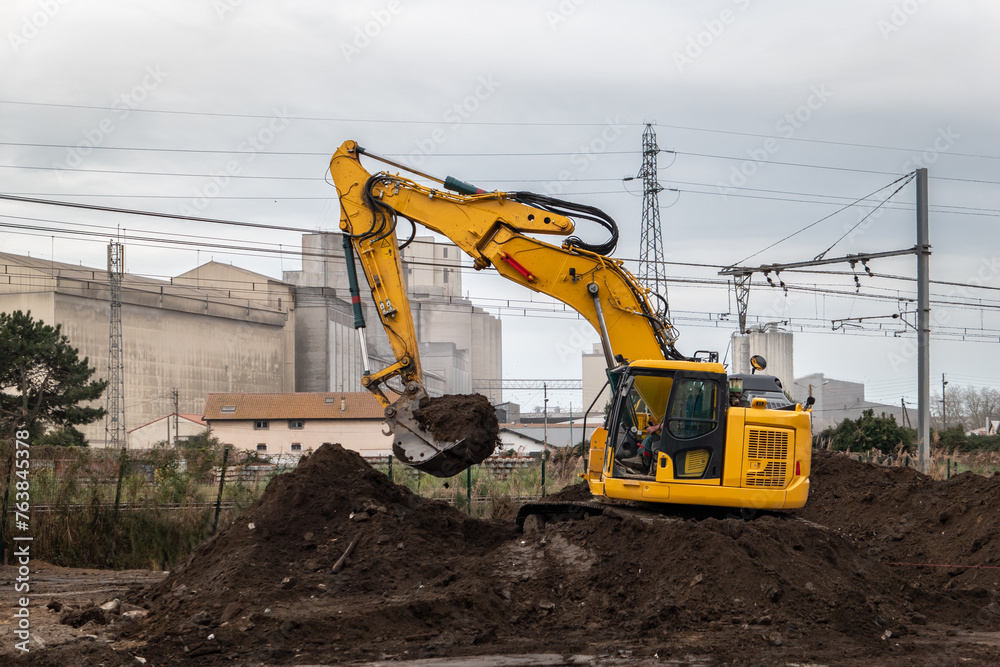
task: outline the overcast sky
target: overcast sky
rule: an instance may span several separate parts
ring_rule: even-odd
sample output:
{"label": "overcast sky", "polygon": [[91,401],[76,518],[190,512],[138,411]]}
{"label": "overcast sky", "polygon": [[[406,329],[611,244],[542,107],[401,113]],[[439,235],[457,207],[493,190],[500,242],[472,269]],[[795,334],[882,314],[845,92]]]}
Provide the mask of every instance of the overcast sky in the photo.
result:
{"label": "overcast sky", "polygon": [[[318,230],[336,230],[339,215],[334,190],[323,178],[332,152],[347,138],[435,173],[502,190],[529,189],[599,206],[619,221],[621,236],[617,257],[637,258],[642,205],[640,182],[621,179],[639,171],[643,122],[656,123],[666,261],[706,265],[666,267],[674,280],[715,280],[719,264],[806,261],[833,245],[826,256],[903,249],[915,244],[914,184],[908,184],[872,217],[861,219],[898,187],[889,185],[918,166],[930,169],[932,279],[988,288],[933,284],[932,389],[946,372],[953,385],[1000,385],[1000,89],[998,85],[1000,8],[995,2],[926,0],[813,2],[738,0],[660,2],[579,0],[465,2],[401,0],[365,2],[7,0],[0,5],[0,171],[3,193]],[[858,291],[847,264],[825,268],[849,274],[783,274],[790,291],[755,286],[750,296],[750,320],[787,320],[795,332],[795,371],[866,382],[870,400],[917,400],[912,329],[887,316],[913,309],[914,281],[861,277]],[[300,233],[248,229],[0,201],[1,249],[103,267],[107,240],[120,226],[128,237],[171,236],[195,245],[129,242],[127,270],[157,277],[176,275],[212,258],[276,277],[300,265],[295,251]],[[507,378],[579,378],[579,353],[598,340],[583,322],[504,314],[504,373]],[[668,289],[683,352],[713,348],[726,355],[736,303],[726,286],[676,282]],[[463,277],[471,298],[490,308],[499,298],[544,300],[493,276],[470,272]],[[915,277],[913,256],[871,262],[875,273]],[[860,328],[833,331],[833,320],[873,316]],[[510,395],[530,409],[538,392]],[[764,248],[827,216],[831,217],[757,255]],[[601,232],[583,225],[582,236],[600,241]],[[866,205],[839,209],[871,194]],[[208,244],[257,249],[237,252]],[[574,395],[551,396],[564,406]]]}

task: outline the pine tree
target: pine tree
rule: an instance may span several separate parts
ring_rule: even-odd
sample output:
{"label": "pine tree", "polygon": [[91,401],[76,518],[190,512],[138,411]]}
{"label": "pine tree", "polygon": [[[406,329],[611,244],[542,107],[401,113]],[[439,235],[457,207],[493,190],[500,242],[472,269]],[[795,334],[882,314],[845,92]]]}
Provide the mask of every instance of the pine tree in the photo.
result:
{"label": "pine tree", "polygon": [[80,359],[59,325],[52,327],[32,318],[30,312],[15,311],[11,314],[0,313],[0,437],[10,442],[17,430],[28,430],[32,438],[39,437],[49,428],[62,429],[91,423],[105,416],[105,410],[100,407],[89,407],[81,404],[101,398],[107,385],[105,380],[91,380],[95,371],[87,358]]}

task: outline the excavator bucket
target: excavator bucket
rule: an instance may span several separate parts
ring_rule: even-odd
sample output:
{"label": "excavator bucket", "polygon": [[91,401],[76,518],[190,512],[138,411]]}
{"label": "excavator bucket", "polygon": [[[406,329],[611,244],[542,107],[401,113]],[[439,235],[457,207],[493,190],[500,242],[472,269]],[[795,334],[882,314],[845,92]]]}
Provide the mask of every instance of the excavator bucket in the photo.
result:
{"label": "excavator bucket", "polygon": [[393,451],[397,459],[408,465],[438,477],[451,477],[484,460],[493,453],[498,442],[499,428],[492,405],[486,397],[478,394],[464,395],[452,395],[430,398],[419,385],[411,384],[401,398],[386,409],[386,421],[393,436]]}

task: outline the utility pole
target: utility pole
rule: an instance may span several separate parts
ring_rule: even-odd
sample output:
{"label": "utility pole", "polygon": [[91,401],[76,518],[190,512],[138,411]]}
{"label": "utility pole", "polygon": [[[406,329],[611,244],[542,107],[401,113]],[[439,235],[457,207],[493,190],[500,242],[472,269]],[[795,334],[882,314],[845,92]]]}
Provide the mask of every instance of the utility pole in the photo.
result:
{"label": "utility pole", "polygon": [[946,392],[946,387],[948,383],[945,378],[945,374],[942,372],[942,410],[943,426],[943,430],[947,430],[947,415]]}
{"label": "utility pole", "polygon": [[664,255],[658,195],[664,188],[657,182],[657,160],[658,148],[654,131],[651,123],[647,123],[643,135],[643,163],[638,175],[643,181],[643,207],[640,242],[638,279],[645,286],[651,290],[652,294],[658,295],[660,299],[653,297],[658,303],[652,304],[657,311],[669,316],[667,285],[664,264]]}
{"label": "utility pole", "polygon": [[124,247],[120,242],[112,241],[108,247],[108,268],[110,300],[109,351],[107,372],[106,447],[124,450],[127,446],[124,422],[124,382],[121,311],[121,293],[124,268]]}
{"label": "utility pole", "polygon": [[927,475],[930,471],[929,445],[930,441],[930,319],[929,282],[929,261],[930,249],[929,238],[928,187],[927,168],[916,169],[917,255],[918,319],[917,323],[918,351],[918,458],[920,471]]}
{"label": "utility pole", "polygon": [[569,443],[572,453],[572,449],[575,445],[573,438],[573,420],[572,401],[569,404]]}
{"label": "utility pole", "polygon": [[544,453],[547,457],[548,450],[547,433],[547,419],[548,415],[547,410],[547,405],[549,400],[547,397],[547,384],[543,384],[543,394],[544,398],[543,403],[543,443]]}
{"label": "utility pole", "polygon": [[541,493],[543,498],[545,495],[545,471],[546,461],[548,457],[547,426],[547,406],[548,402],[547,393],[547,384],[543,384],[543,448],[541,484]]}
{"label": "utility pole", "polygon": [[174,418],[174,443],[175,448],[178,444],[179,440],[179,388],[173,388]]}

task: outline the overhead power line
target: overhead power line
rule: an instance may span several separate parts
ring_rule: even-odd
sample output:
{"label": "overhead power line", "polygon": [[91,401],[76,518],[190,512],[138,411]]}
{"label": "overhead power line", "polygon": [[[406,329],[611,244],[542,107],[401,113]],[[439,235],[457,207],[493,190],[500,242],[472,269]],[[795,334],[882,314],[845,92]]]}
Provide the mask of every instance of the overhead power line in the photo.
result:
{"label": "overhead power line", "polygon": [[[711,188],[707,190],[677,189],[681,193],[778,201],[824,204],[838,203],[832,200],[856,202],[860,205],[877,201],[869,199],[858,200],[854,197],[810,192],[800,192],[726,185],[723,189],[716,184],[673,180],[672,184]],[[101,169],[86,169],[66,167],[27,165],[0,165],[0,168],[75,173],[100,173],[128,175],[168,176],[186,178],[218,178],[221,174]],[[943,204],[937,203],[930,209],[934,212],[1000,217],[1000,209]],[[145,195],[109,193],[101,194],[91,192],[70,194],[9,192],[21,196],[38,196],[51,197],[60,196],[154,198],[186,198],[191,195]],[[326,178],[314,176],[253,175],[226,173],[225,178],[236,180],[276,180],[318,182],[329,182]],[[491,179],[473,178],[469,181],[479,184],[500,183],[550,183],[553,179]],[[326,199],[326,197],[310,198],[277,195],[270,197],[221,196],[213,199]],[[621,182],[621,177],[572,179],[569,183],[600,182]],[[888,210],[913,210],[912,205],[883,205]],[[747,192],[790,195],[790,197],[768,197],[742,194]],[[606,194],[628,194],[623,191],[590,192],[575,193],[579,195]]]}
{"label": "overhead power line", "polygon": [[[926,147],[903,147],[867,143],[793,137],[683,125],[656,123],[660,127],[686,131],[779,140],[783,142],[795,142],[913,153],[925,151]],[[291,120],[302,121],[384,124],[437,125],[443,124],[441,120],[367,118],[328,116],[294,115],[282,113],[281,117]],[[129,109],[129,113],[179,115],[196,117],[272,119],[276,113],[260,114],[241,112],[214,112],[171,109],[137,108]],[[549,127],[605,127],[610,121],[591,122],[498,121],[464,120],[462,125],[477,126]],[[0,104],[38,107],[83,109],[110,112],[121,111],[113,107],[94,105],[12,100],[0,100]],[[948,151],[949,156],[989,159],[1000,159],[1000,156]],[[615,120],[615,124],[624,127],[642,127],[645,123]]]}
{"label": "overhead power line", "polygon": [[[328,233],[330,230],[323,230],[271,224],[209,218],[166,213],[53,200],[33,199],[10,195],[0,195],[0,200],[5,200],[116,213],[165,218],[197,222],[307,234]],[[663,266],[715,269],[731,268],[730,266],[716,263],[662,261]],[[88,225],[77,221],[69,222],[55,220],[0,214],[4,217],[40,222],[47,222],[100,228],[100,225]],[[931,281],[937,284],[969,288],[995,290],[1000,288],[949,281]],[[915,278],[876,273],[873,277],[895,280],[915,281]],[[833,275],[854,275],[849,273],[799,269],[788,269],[804,273],[829,273]],[[222,238],[183,234],[176,234],[171,231],[170,236],[181,236],[214,240],[226,240]],[[638,258],[622,258],[626,262],[638,262]],[[289,253],[294,251],[285,249],[280,252]],[[66,231],[48,229],[40,231]],[[109,231],[115,228],[106,227]]]}
{"label": "overhead power line", "polygon": [[[282,113],[280,117],[284,119],[302,121],[386,124],[438,125],[446,124],[441,120],[389,119],[342,117],[290,115]],[[231,118],[274,119],[276,113],[266,114],[210,112],[143,108],[129,109],[129,113],[163,114]],[[481,121],[463,120],[463,125],[502,126],[524,127],[528,126],[551,127],[577,126],[586,127],[590,126],[603,127],[608,125],[608,121],[598,122],[533,122],[497,121]],[[113,107],[77,104],[32,102],[26,101],[0,100],[0,104],[96,110],[110,112],[121,111]],[[642,125],[641,123],[620,123],[616,121],[617,125],[627,126]]]}
{"label": "overhead power line", "polygon": [[[829,219],[835,215],[865,200],[911,176],[907,174],[863,197],[858,199],[815,221],[786,236],[758,251],[731,265],[731,268],[744,263],[746,261],[809,229]],[[898,188],[893,194],[899,191]],[[887,201],[892,195],[886,198]]]}

